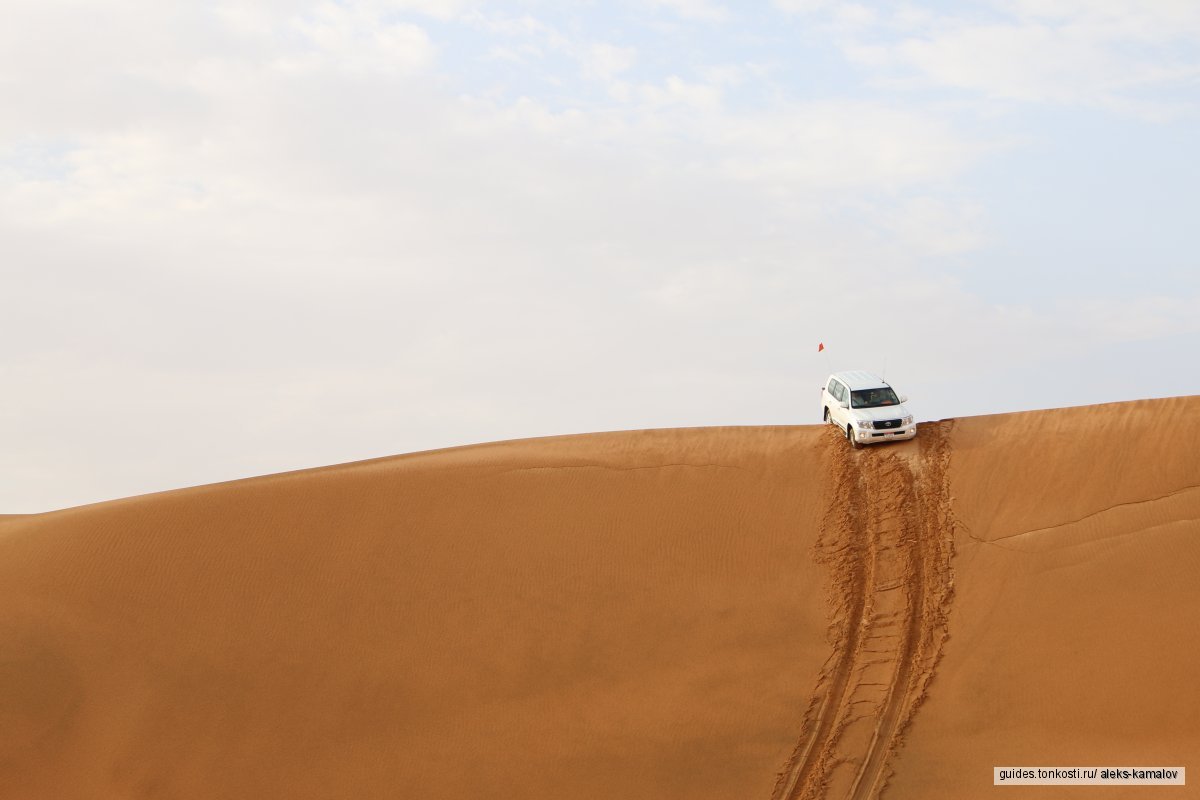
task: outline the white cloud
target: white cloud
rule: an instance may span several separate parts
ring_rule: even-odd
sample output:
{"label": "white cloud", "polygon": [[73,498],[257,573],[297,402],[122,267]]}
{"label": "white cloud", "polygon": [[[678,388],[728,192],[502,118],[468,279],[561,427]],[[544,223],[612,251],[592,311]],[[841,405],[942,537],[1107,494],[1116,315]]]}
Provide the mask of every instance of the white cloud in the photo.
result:
{"label": "white cloud", "polygon": [[1125,55],[1118,51],[1119,42],[1099,36],[1094,30],[1072,26],[1052,26],[1032,21],[1021,24],[962,25],[933,36],[909,38],[890,49],[894,63],[913,67],[929,79],[942,85],[980,91],[991,97],[1012,100],[1064,104],[1113,105],[1129,90],[1184,81],[1200,74],[1197,65],[1174,64],[1160,58]]}
{"label": "white cloud", "polygon": [[[577,63],[581,77],[605,84],[613,94],[621,94],[624,88],[619,78],[636,64],[638,55],[636,47],[591,39],[574,30],[569,34],[543,20],[528,14],[517,16],[477,11],[468,16],[468,24],[504,42],[489,46],[488,59],[519,64],[535,64],[546,60],[555,55],[568,58]],[[565,77],[548,71],[541,75],[542,81],[561,86]]]}
{"label": "white cloud", "polygon": [[423,29],[414,24],[389,20],[374,3],[340,3],[323,2],[308,13],[292,19],[292,26],[311,46],[315,52],[304,52],[286,57],[279,62],[284,68],[307,70],[315,68],[321,63],[327,63],[339,69],[351,72],[377,72],[390,75],[409,75],[427,68],[434,60],[435,48]]}
{"label": "white cloud", "polygon": [[643,84],[638,88],[638,97],[645,104],[654,107],[680,105],[699,109],[712,110],[720,106],[721,98],[721,90],[716,86],[709,84],[688,82],[678,76],[671,75],[661,85]]}
{"label": "white cloud", "polygon": [[1081,298],[1073,303],[1072,312],[1069,316],[1087,335],[1099,337],[1102,341],[1113,342],[1145,341],[1183,334],[1200,332],[1200,316],[1196,312],[1200,298],[1163,295],[1146,295],[1148,296],[1115,299],[1109,298]]}
{"label": "white cloud", "polygon": [[777,8],[788,13],[811,13],[819,11],[823,11],[834,5],[834,0],[772,0],[772,4]]}
{"label": "white cloud", "polygon": [[967,253],[977,250],[986,243],[986,235],[982,229],[983,210],[977,203],[951,200],[927,195],[914,195],[880,209],[863,209],[877,218],[881,227],[889,232],[896,248],[912,257],[937,257]]}
{"label": "white cloud", "polygon": [[[797,15],[819,15],[825,19],[827,28],[842,34],[867,28],[881,21],[881,12],[869,6],[858,3],[835,2],[831,0],[773,0],[774,7],[786,14]],[[903,8],[893,13],[900,14],[906,13]]]}
{"label": "white cloud", "polygon": [[[788,11],[824,18],[849,60],[874,71],[880,84],[891,87],[942,86],[972,91],[992,100],[1101,107],[1156,118],[1194,109],[1193,87],[1200,74],[1200,62],[1194,44],[1200,33],[1200,4],[1170,0],[1048,0],[999,0],[986,4],[941,11],[919,6],[903,6],[885,16],[859,6],[850,7],[803,0],[778,0],[777,5]],[[1141,96],[1148,89],[1167,94],[1150,100]]]}
{"label": "white cloud", "polygon": [[628,70],[633,66],[636,60],[636,49],[632,47],[623,47],[601,42],[590,45],[583,52],[581,58],[584,74],[589,77],[607,81]]}
{"label": "white cloud", "polygon": [[724,89],[739,87],[754,82],[766,82],[770,77],[772,70],[770,65],[759,63],[749,62],[745,63],[728,63],[704,65],[697,68],[698,74],[710,85]]}
{"label": "white cloud", "polygon": [[706,0],[644,0],[651,6],[669,9],[684,18],[712,22],[723,22],[729,18],[729,10],[723,5]]}
{"label": "white cloud", "polygon": [[381,13],[404,11],[409,11],[418,13],[442,20],[448,20],[456,18],[469,11],[472,5],[468,0],[372,0],[372,5]]}
{"label": "white cloud", "polygon": [[872,104],[835,102],[802,105],[763,115],[731,116],[721,130],[721,141],[727,146],[725,166],[729,173],[743,179],[835,190],[845,188],[893,188],[951,177],[995,145],[966,140],[944,122],[917,112]]}
{"label": "white cloud", "polygon": [[1200,35],[1200,6],[1190,0],[1011,0],[1003,6],[1021,19],[1053,21],[1058,24],[1076,26],[1093,31],[1099,37],[1111,39],[1131,39],[1157,43],[1178,39],[1189,39]]}

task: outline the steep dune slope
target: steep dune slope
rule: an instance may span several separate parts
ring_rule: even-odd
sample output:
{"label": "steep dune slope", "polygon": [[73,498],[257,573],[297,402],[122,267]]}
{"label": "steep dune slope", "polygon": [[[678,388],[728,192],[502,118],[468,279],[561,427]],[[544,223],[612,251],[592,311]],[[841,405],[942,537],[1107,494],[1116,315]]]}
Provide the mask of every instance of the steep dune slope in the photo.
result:
{"label": "steep dune slope", "polygon": [[957,420],[954,428],[950,480],[957,520],[956,591],[948,640],[934,687],[897,761],[891,798],[973,798],[990,791],[1027,798],[1061,798],[1068,792],[1103,792],[1104,797],[1200,797],[1196,787],[1031,787],[990,789],[992,766],[1184,766],[1196,771],[1195,754],[1200,752],[1200,638],[1200,420],[1200,396]]}
{"label": "steep dune slope", "polygon": [[832,429],[825,436],[835,451],[829,455],[834,484],[828,496],[815,556],[829,568],[830,658],[822,669],[797,747],[774,791],[773,800],[813,800],[826,797],[861,799],[878,797],[888,784],[893,757],[929,687],[947,635],[947,619],[953,592],[953,525],[946,474],[950,422],[924,424],[918,441],[852,452]]}
{"label": "steep dune slope", "polygon": [[[480,445],[215,485],[33,516],[0,517],[0,798],[192,797],[855,798],[1061,797],[1049,788],[992,789],[993,765],[1185,765],[1200,746],[1197,625],[1200,621],[1200,397],[930,422],[915,442],[854,451],[828,427],[716,428],[596,434]],[[1163,789],[1107,789],[1105,797],[1144,797]]]}
{"label": "steep dune slope", "polygon": [[137,498],[0,522],[0,798],[193,797],[573,797],[766,797],[797,738],[804,709],[827,651],[823,574],[811,557],[829,471],[816,428],[738,428],[598,434],[466,447]]}

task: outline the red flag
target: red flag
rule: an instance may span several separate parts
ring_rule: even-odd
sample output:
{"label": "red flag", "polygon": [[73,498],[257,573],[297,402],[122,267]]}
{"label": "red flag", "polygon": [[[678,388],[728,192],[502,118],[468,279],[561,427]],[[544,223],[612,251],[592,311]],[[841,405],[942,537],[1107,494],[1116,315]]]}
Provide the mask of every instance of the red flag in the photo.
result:
{"label": "red flag", "polygon": [[818,353],[819,352],[823,351],[825,347],[823,343],[819,343],[818,349]]}

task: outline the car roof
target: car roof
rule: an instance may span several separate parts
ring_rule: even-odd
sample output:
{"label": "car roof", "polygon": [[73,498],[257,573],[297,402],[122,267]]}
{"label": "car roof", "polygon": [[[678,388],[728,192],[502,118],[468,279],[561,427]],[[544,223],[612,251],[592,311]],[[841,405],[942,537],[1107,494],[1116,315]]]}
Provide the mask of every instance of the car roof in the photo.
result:
{"label": "car roof", "polygon": [[848,370],[835,373],[831,376],[836,378],[846,385],[850,390],[859,390],[884,387],[889,386],[884,380],[872,373],[862,370]]}

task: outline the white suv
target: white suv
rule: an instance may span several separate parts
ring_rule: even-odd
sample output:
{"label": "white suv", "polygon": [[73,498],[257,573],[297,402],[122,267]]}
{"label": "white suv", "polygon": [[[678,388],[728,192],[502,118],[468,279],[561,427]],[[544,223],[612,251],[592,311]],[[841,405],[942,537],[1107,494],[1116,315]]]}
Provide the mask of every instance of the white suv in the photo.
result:
{"label": "white suv", "polygon": [[821,396],[824,421],[831,423],[843,431],[853,447],[888,441],[911,439],[917,434],[913,416],[903,405],[908,398],[898,395],[885,381],[869,372],[855,370],[833,373],[822,388]]}

